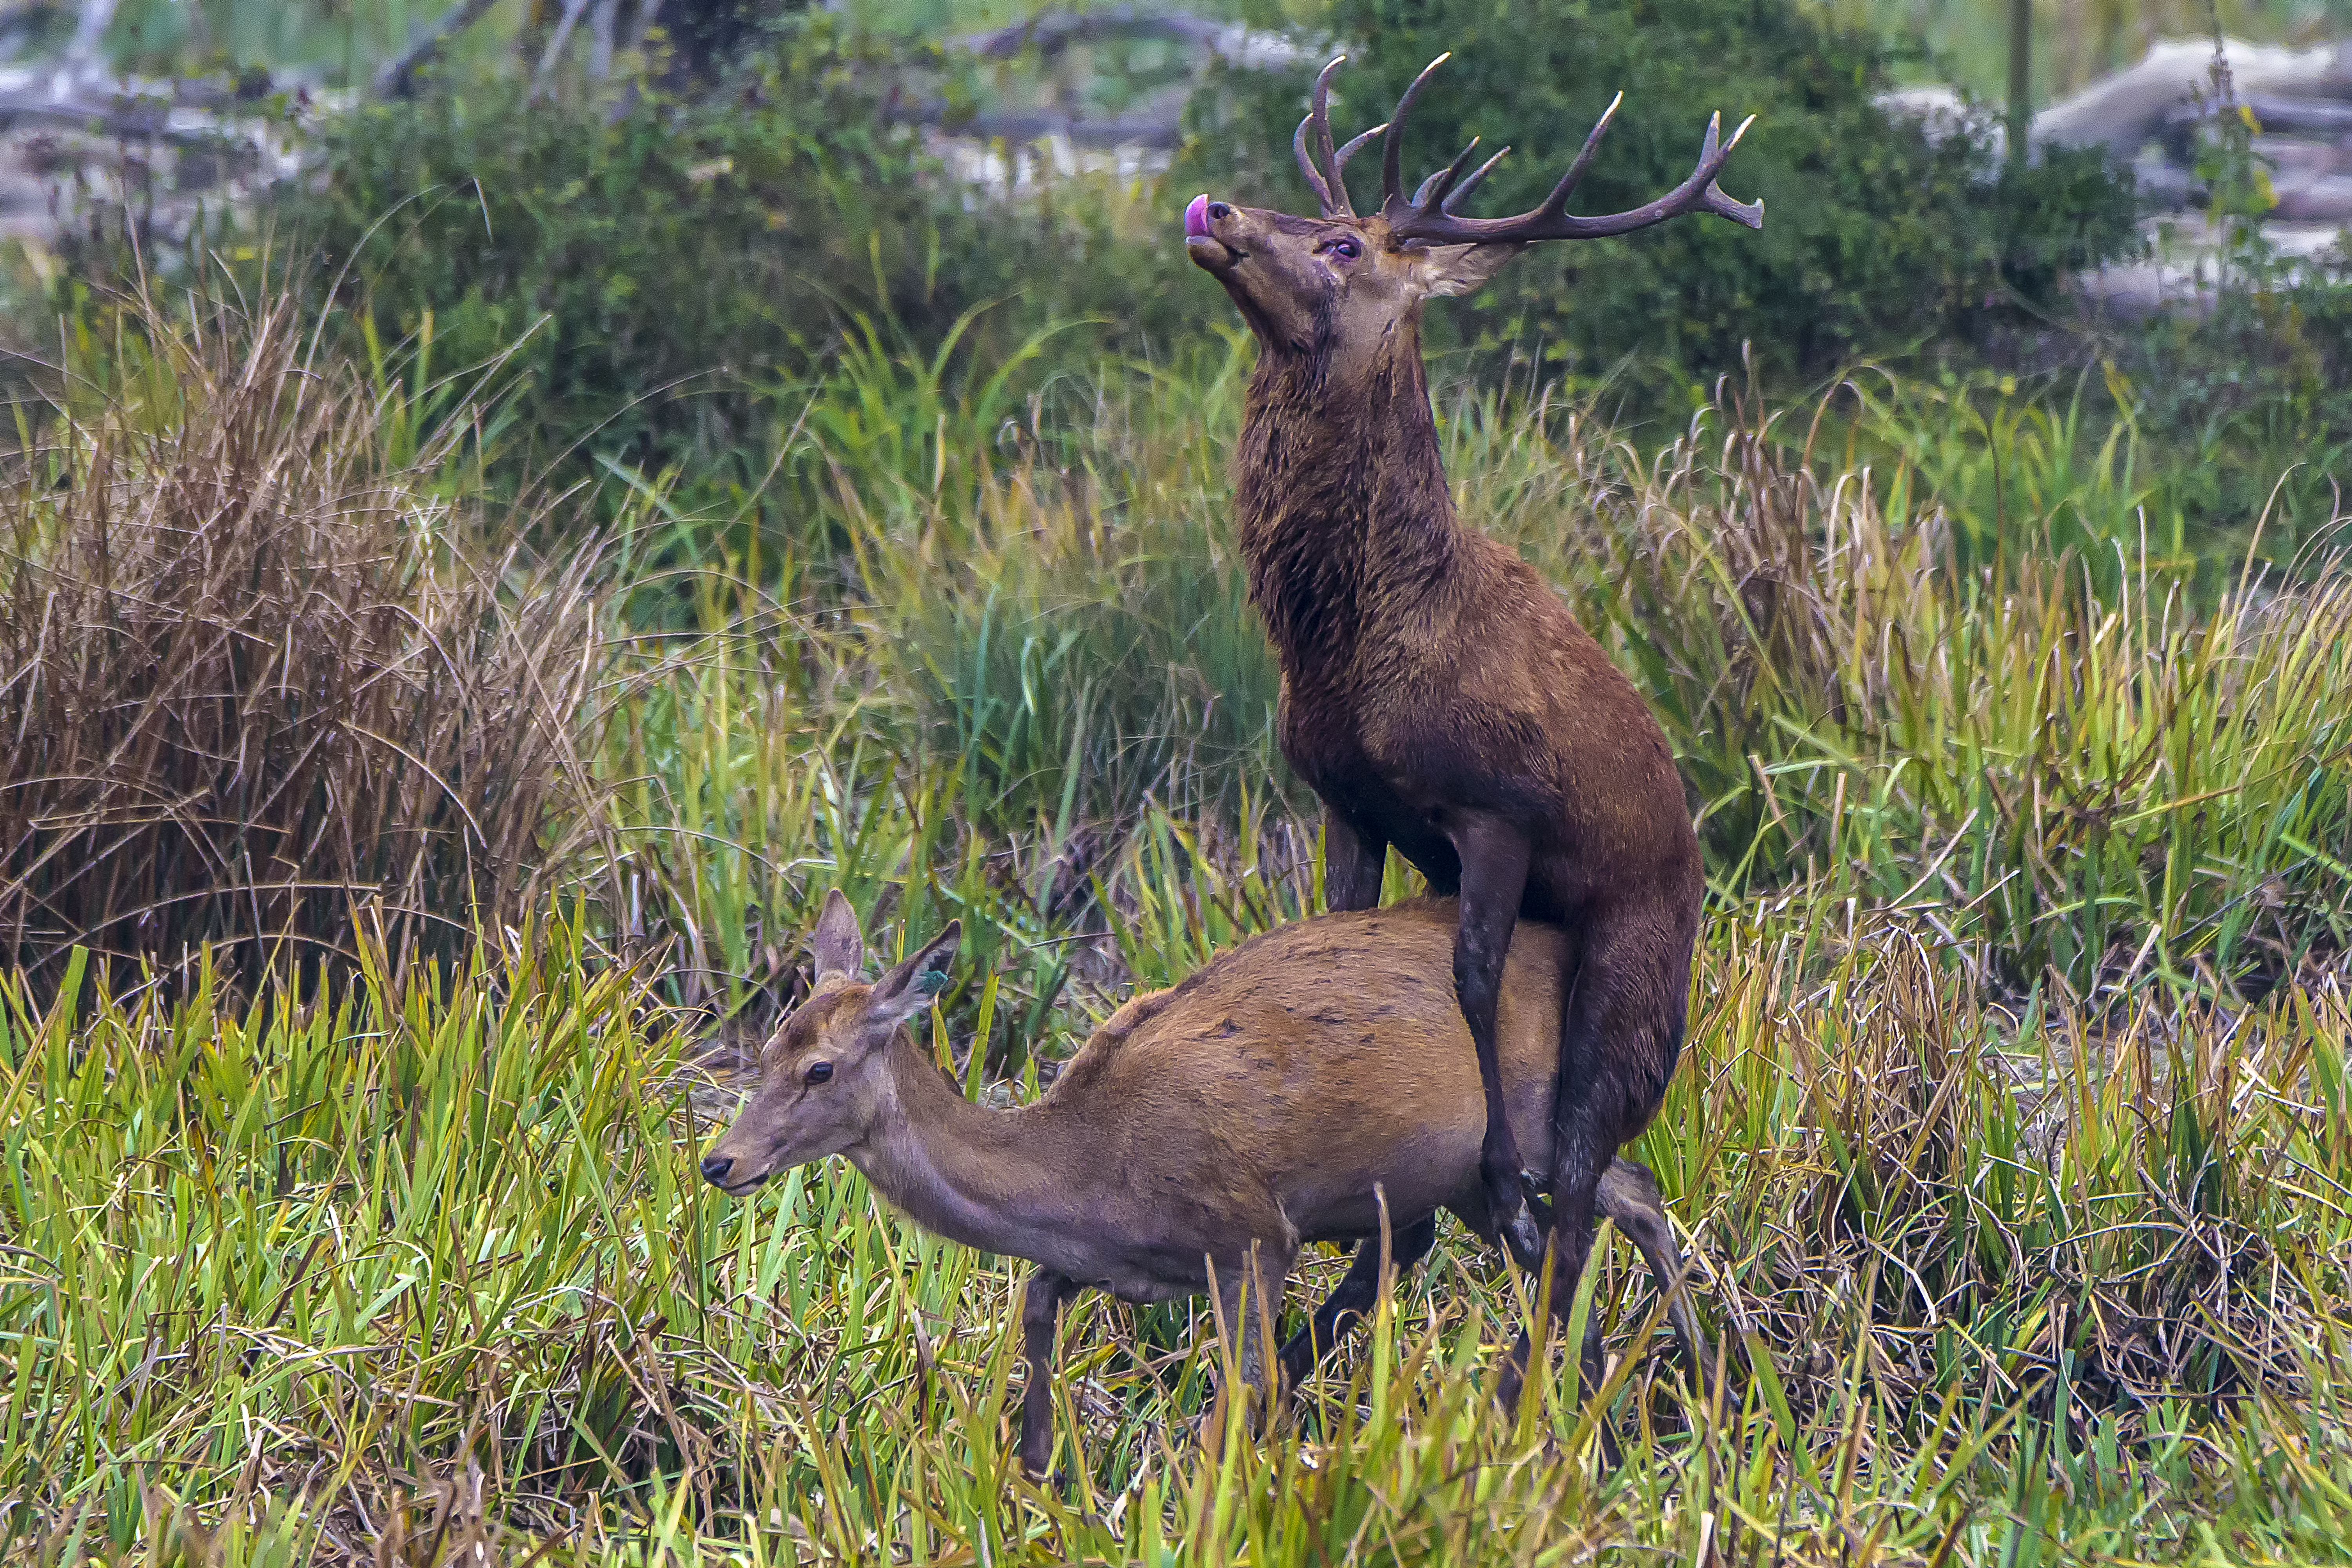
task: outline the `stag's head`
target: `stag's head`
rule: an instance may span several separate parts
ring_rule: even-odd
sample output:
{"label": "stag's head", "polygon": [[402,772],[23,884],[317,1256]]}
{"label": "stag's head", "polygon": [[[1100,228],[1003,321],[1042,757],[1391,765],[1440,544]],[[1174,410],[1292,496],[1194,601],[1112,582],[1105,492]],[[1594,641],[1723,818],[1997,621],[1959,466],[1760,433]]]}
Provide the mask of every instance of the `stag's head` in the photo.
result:
{"label": "stag's head", "polygon": [[939,938],[868,985],[858,981],[864,949],[857,917],[837,889],[829,894],[814,936],[814,985],[812,994],[776,1030],[762,1048],[758,1089],[699,1163],[704,1177],[731,1195],[745,1196],[776,1173],[857,1147],[876,1124],[892,1092],[887,1058],[907,1021],[927,1008],[947,984],[949,964],[960,940],[961,922],[952,921]]}
{"label": "stag's head", "polygon": [[[1631,211],[1592,217],[1566,213],[1568,198],[1586,172],[1618,106],[1613,100],[1549,198],[1530,212],[1499,218],[1464,217],[1455,211],[1509,150],[1475,163],[1476,141],[1408,195],[1402,183],[1403,130],[1412,106],[1446,55],[1440,55],[1408,88],[1390,121],[1335,147],[1328,117],[1329,83],[1344,55],[1328,63],[1315,83],[1311,110],[1297,129],[1293,150],[1320,207],[1312,218],[1196,197],[1184,212],[1188,254],[1225,286],[1267,351],[1281,353],[1363,350],[1391,340],[1395,328],[1413,321],[1423,300],[1475,290],[1528,243],[1548,239],[1600,237],[1622,234],[1692,212],[1709,212],[1760,228],[1763,205],[1732,202],[1714,183],[1753,117],[1723,141],[1717,116],[1710,121],[1697,163],[1689,178],[1666,195]],[[1344,178],[1347,163],[1376,136],[1381,138],[1382,201],[1372,214],[1356,213]]]}

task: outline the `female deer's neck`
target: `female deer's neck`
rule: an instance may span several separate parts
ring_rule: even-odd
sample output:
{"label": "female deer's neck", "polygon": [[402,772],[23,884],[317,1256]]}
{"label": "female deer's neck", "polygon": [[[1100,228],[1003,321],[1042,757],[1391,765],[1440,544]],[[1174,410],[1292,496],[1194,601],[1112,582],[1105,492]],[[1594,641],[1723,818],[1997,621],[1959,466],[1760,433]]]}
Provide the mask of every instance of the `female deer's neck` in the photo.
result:
{"label": "female deer's neck", "polygon": [[1263,355],[1251,384],[1237,459],[1236,495],[1242,545],[1250,568],[1252,595],[1294,679],[1322,658],[1347,658],[1370,620],[1406,614],[1449,581],[1460,531],[1444,475],[1416,334],[1400,328],[1390,346],[1341,374],[1342,361],[1332,355]]}
{"label": "female deer's neck", "polygon": [[1069,1182],[1082,1173],[1063,1172],[1055,1140],[1040,1137],[1034,1110],[992,1110],[966,1100],[917,1047],[903,1038],[891,1046],[888,1066],[893,1092],[873,1131],[848,1156],[888,1202],[930,1232],[974,1248],[1044,1261],[1065,1250],[1073,1220],[1084,1206]]}

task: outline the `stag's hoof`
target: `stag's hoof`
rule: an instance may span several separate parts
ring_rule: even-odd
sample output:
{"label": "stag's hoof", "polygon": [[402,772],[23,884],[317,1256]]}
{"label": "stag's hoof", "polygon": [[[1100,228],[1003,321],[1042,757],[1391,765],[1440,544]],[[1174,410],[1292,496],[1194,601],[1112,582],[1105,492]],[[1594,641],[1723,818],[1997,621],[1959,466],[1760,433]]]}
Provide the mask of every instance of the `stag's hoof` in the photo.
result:
{"label": "stag's hoof", "polygon": [[1521,1268],[1532,1273],[1541,1270],[1545,1251],[1543,1237],[1525,1200],[1514,1194],[1507,1205],[1496,1205],[1496,1211],[1501,1216],[1498,1228],[1505,1245]]}

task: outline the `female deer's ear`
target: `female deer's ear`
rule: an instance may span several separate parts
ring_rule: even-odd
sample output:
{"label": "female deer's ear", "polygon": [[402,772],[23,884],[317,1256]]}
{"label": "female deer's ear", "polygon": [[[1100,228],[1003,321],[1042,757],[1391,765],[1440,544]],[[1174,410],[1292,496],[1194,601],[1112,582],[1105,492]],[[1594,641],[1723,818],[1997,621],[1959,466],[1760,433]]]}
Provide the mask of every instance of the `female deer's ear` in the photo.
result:
{"label": "female deer's ear", "polygon": [[856,912],[844,893],[836,888],[829,891],[811,942],[816,985],[821,987],[855,979],[863,964],[864,946]]}
{"label": "female deer's ear", "polygon": [[866,1010],[868,1022],[897,1024],[927,1008],[950,983],[950,966],[961,939],[961,921],[951,921],[942,933],[919,952],[888,971],[875,984]]}

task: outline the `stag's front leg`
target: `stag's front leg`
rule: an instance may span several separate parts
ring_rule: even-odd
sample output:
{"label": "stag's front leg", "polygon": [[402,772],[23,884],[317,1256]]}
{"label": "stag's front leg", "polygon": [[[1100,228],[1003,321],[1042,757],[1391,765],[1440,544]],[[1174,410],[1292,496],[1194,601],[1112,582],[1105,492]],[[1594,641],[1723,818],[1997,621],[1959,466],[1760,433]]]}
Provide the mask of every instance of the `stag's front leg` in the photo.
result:
{"label": "stag's front leg", "polygon": [[1327,802],[1323,813],[1325,826],[1325,900],[1328,910],[1336,912],[1370,909],[1378,906],[1384,875],[1387,844],[1383,837],[1360,830]]}
{"label": "stag's front leg", "polygon": [[1454,954],[1454,973],[1458,1004],[1471,1032],[1478,1061],[1487,1118],[1481,1156],[1481,1176],[1489,1212],[1509,1250],[1524,1269],[1540,1268],[1544,1241],[1527,1204],[1519,1153],[1508,1122],[1496,1037],[1496,1018],[1504,968],[1526,886],[1531,847],[1525,835],[1503,823],[1477,817],[1451,834],[1461,864],[1460,912]]}
{"label": "stag's front leg", "polygon": [[1024,1289],[1023,1309],[1024,1358],[1028,1371],[1023,1400],[1019,1456],[1024,1468],[1033,1479],[1045,1477],[1054,1445],[1053,1393],[1055,1362],[1055,1336],[1061,1307],[1076,1292],[1076,1283],[1066,1277],[1041,1268],[1033,1273]]}

